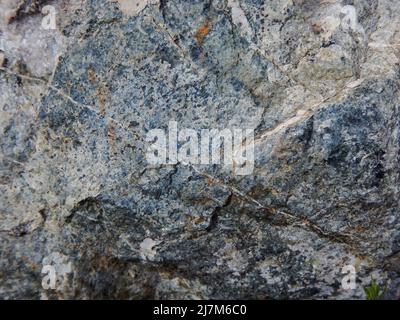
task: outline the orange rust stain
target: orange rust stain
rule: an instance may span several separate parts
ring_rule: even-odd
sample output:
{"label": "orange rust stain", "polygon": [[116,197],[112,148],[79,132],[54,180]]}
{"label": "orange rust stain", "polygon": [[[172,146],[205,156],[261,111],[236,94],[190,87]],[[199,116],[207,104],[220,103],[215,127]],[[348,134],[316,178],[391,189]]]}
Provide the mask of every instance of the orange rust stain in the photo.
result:
{"label": "orange rust stain", "polygon": [[200,46],[201,45],[203,44],[206,37],[209,33],[211,30],[212,26],[211,22],[207,19],[204,23],[202,27],[198,30],[194,36],[194,37]]}

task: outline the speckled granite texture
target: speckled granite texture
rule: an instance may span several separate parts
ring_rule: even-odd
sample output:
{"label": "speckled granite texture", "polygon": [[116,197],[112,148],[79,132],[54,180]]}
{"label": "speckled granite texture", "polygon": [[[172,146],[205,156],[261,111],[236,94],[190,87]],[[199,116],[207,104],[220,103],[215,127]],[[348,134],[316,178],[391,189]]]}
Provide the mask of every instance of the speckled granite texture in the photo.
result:
{"label": "speckled granite texture", "polygon": [[[374,279],[386,290],[386,299],[399,298],[400,268],[400,70],[400,4],[398,0],[104,0],[21,1],[1,0],[0,11],[0,299],[104,299],[365,299],[363,288]],[[209,166],[178,164],[151,166],[146,160],[146,133],[155,128],[166,128],[171,120],[183,128],[203,129],[246,128],[255,131],[255,161],[253,174],[238,177],[217,165]],[[54,289],[45,288],[43,265],[56,265],[56,272],[66,272]],[[356,289],[342,289],[342,267],[352,264],[356,270]],[[44,29],[42,8],[48,4],[56,9],[56,29]]]}

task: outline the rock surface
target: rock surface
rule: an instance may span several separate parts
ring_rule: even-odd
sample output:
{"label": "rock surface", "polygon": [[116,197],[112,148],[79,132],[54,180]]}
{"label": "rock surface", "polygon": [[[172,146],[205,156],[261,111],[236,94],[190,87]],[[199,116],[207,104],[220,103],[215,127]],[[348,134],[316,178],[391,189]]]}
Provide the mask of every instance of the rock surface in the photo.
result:
{"label": "rock surface", "polygon": [[[399,77],[400,41],[400,3],[396,0],[226,0],[104,0],[18,1],[4,0],[0,6],[0,298],[57,299],[89,298],[222,299],[365,299],[363,288],[373,279],[387,289],[387,299],[398,299],[400,278],[400,86]],[[253,174],[240,177],[220,167],[178,164],[153,166],[146,161],[146,133],[155,128],[166,128],[171,120],[183,128],[202,129],[246,128],[255,130],[255,166]],[[356,289],[344,290],[342,268],[350,264],[356,268]],[[44,29],[42,8],[48,4],[56,9],[57,29]],[[57,284],[49,290],[43,266],[56,266]]]}

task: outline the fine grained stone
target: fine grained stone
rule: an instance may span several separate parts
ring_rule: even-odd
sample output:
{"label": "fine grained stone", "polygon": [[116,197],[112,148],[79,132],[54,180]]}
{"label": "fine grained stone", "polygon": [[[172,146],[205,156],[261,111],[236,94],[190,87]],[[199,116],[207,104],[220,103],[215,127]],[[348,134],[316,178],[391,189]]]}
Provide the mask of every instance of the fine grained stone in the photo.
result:
{"label": "fine grained stone", "polygon": [[[388,299],[398,298],[400,249],[399,216],[400,170],[399,49],[400,4],[395,0],[346,1],[294,0],[195,0],[7,1],[1,2],[0,101],[1,150],[0,169],[0,298],[59,299],[88,298],[225,299],[264,299],[303,298],[324,299],[365,298],[363,288],[374,279],[384,288]],[[203,129],[243,128],[255,130],[255,167],[252,175],[238,176],[220,166],[150,165],[146,160],[146,133],[155,128],[166,129],[170,121],[177,121],[180,128]],[[42,266],[55,265],[57,270],[70,270],[62,285],[51,291],[42,286]],[[57,30],[44,30],[41,26],[43,5],[56,7]],[[353,264],[357,273],[356,290],[342,289],[342,267]]]}

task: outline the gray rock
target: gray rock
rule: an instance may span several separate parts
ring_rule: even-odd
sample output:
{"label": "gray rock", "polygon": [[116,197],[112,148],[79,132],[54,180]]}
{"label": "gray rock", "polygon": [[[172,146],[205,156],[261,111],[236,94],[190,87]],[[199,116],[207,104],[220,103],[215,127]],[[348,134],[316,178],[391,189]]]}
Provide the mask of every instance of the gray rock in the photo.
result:
{"label": "gray rock", "polygon": [[[387,292],[387,299],[398,299],[399,267],[400,170],[399,47],[400,4],[396,1],[213,0],[139,0],[63,1],[5,1],[0,6],[0,93],[0,299],[71,299],[75,298],[174,299],[365,299],[363,288],[374,278]],[[148,131],[167,128],[170,121],[177,121],[179,128],[201,129],[253,129],[255,133],[255,161],[253,174],[240,176],[220,165],[190,165],[183,163],[151,165],[146,158]],[[41,24],[45,15],[40,12],[45,4],[56,8],[57,30],[44,30]],[[356,289],[346,290],[342,287],[342,267],[355,266]],[[49,269],[56,271],[56,282],[52,284]]]}

